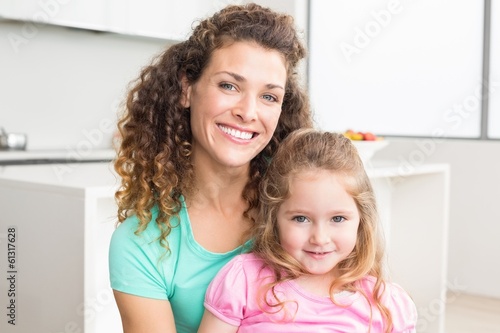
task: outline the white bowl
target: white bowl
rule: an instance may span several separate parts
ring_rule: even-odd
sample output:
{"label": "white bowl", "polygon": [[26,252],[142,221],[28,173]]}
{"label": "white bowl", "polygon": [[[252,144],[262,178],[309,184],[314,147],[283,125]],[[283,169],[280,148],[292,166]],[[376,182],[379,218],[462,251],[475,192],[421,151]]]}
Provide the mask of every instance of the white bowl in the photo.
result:
{"label": "white bowl", "polygon": [[386,147],[389,143],[387,140],[365,141],[351,140],[354,145],[356,148],[361,159],[365,165],[373,156],[376,152]]}

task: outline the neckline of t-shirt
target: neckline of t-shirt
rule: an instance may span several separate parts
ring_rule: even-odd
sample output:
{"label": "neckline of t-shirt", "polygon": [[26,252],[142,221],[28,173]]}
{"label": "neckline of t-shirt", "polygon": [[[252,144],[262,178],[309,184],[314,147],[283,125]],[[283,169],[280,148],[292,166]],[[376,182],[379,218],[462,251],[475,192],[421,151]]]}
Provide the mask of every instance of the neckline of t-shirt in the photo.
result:
{"label": "neckline of t-shirt", "polygon": [[188,240],[188,243],[191,248],[200,255],[209,258],[215,258],[228,257],[232,256],[236,253],[244,253],[246,248],[251,244],[251,240],[247,241],[244,245],[241,245],[230,251],[222,253],[209,251],[195,240],[187,208],[185,204],[184,198],[181,196],[182,209],[179,213],[180,220],[181,234],[186,239]]}
{"label": "neckline of t-shirt", "polygon": [[[287,284],[296,292],[302,297],[314,302],[326,304],[329,303],[333,303],[329,296],[321,296],[308,291],[299,285],[295,280],[289,280],[285,282]],[[341,302],[345,300],[353,301],[359,297],[359,292],[354,292],[346,290],[334,294],[335,300]]]}

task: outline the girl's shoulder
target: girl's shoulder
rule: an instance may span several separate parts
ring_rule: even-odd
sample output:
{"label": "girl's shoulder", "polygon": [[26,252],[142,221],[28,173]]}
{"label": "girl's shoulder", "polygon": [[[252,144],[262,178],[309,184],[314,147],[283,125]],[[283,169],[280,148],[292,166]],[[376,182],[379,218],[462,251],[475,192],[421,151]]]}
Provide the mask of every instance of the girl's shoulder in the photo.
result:
{"label": "girl's shoulder", "polygon": [[[386,298],[391,299],[397,299],[406,300],[413,303],[410,296],[408,293],[403,287],[396,283],[388,281],[384,281],[382,287],[381,286],[382,300]],[[358,287],[364,292],[368,294],[372,294],[374,290],[377,281],[376,277],[368,275],[364,277],[358,281]]]}
{"label": "girl's shoulder", "polygon": [[[386,308],[391,312],[395,327],[407,327],[412,324],[415,326],[417,318],[417,311],[416,306],[411,296],[403,287],[396,283],[388,281],[385,281],[381,288],[381,301]],[[373,294],[377,279],[372,276],[367,276],[359,281],[358,287],[368,295]]]}
{"label": "girl's shoulder", "polygon": [[270,272],[268,268],[265,265],[264,261],[253,253],[244,253],[236,256],[229,261],[223,268],[220,272],[220,274],[230,274],[228,273],[237,274],[243,274],[248,277],[256,277],[264,273]]}
{"label": "girl's shoulder", "polygon": [[237,255],[226,264],[222,268],[217,274],[211,284],[211,289],[219,289],[252,290],[263,281],[274,276],[270,269],[266,267],[264,261],[252,253],[246,253]]}

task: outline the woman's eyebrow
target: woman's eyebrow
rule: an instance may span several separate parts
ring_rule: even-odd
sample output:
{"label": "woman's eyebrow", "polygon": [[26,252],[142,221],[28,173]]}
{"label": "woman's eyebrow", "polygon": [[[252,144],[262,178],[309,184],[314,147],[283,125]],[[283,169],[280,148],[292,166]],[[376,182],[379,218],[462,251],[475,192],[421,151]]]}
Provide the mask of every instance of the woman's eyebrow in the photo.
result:
{"label": "woman's eyebrow", "polygon": [[[216,75],[221,74],[226,74],[232,76],[236,81],[241,82],[245,82],[247,81],[246,78],[239,74],[233,72],[225,71],[215,72]],[[283,88],[281,85],[269,83],[265,85],[267,89],[271,89],[276,88],[284,90],[284,86]]]}

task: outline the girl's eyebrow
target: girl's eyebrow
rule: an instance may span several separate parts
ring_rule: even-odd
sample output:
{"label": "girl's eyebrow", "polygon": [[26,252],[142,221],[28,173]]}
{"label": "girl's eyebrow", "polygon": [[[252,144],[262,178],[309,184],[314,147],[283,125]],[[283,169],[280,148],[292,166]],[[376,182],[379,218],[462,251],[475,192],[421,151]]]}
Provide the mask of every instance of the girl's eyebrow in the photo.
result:
{"label": "girl's eyebrow", "polygon": [[[236,81],[241,82],[245,82],[247,81],[246,78],[236,73],[227,71],[222,71],[214,73],[217,75],[220,74],[226,74],[232,76]],[[266,88],[269,89],[277,88],[280,89],[284,90],[284,86],[283,88],[281,85],[269,83],[270,84],[266,84]]]}

